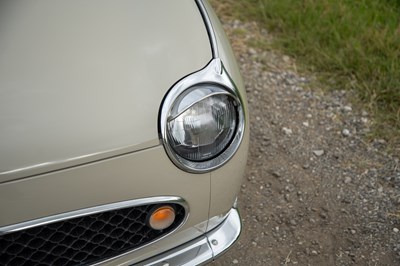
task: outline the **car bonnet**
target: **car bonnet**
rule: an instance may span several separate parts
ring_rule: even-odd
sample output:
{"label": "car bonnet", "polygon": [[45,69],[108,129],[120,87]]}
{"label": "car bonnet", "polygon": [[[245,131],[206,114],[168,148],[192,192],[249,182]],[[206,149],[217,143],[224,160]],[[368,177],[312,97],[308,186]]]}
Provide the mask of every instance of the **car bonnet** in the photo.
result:
{"label": "car bonnet", "polygon": [[103,159],[160,145],[158,130],[158,112],[164,96],[170,87],[181,78],[204,67],[213,58],[206,29],[195,1],[168,0],[104,1],[93,0],[83,1],[67,1],[40,0],[36,1],[0,1],[0,182],[34,175]]}

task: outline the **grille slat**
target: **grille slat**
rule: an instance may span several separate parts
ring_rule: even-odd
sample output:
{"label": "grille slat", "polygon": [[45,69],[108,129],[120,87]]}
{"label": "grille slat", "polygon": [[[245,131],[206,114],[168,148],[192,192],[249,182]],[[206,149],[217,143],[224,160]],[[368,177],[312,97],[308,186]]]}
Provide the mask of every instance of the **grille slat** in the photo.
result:
{"label": "grille slat", "polygon": [[176,228],[183,222],[185,215],[185,208],[178,204],[172,203],[169,206],[173,207],[176,211],[176,218],[173,224],[169,228],[162,230],[153,230],[146,225],[146,218],[148,214],[156,205],[154,204],[132,207],[104,212],[57,222],[27,229],[0,236],[0,265],[57,265],[84,265],[93,263],[113,257],[151,242],[172,231]]}

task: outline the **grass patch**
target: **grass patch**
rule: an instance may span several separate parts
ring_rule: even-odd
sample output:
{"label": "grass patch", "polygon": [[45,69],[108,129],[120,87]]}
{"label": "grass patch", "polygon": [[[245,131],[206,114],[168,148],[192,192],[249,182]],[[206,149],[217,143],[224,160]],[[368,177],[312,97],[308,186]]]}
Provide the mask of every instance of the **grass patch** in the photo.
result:
{"label": "grass patch", "polygon": [[375,137],[382,137],[388,140],[399,148],[400,140],[400,0],[394,0],[238,0],[225,0],[226,14],[246,21],[255,20],[274,34],[277,47],[287,54],[292,56],[314,73],[318,73],[324,83],[334,89],[352,89],[358,92],[359,99],[363,106],[374,114],[375,122]]}

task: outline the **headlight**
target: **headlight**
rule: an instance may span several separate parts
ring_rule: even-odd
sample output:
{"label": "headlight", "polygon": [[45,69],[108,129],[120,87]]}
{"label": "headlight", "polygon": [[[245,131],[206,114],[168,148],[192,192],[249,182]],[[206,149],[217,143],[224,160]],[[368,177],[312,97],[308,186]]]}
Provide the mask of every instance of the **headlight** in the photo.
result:
{"label": "headlight", "polygon": [[209,160],[215,157],[225,149],[232,139],[236,131],[237,119],[237,114],[236,107],[238,104],[226,91],[213,85],[199,85],[191,88],[177,99],[168,119],[167,130],[167,135],[168,141],[171,147],[177,154],[186,159],[197,162]]}
{"label": "headlight", "polygon": [[161,132],[164,146],[169,156],[178,167],[191,172],[205,172],[217,168],[230,159],[237,149],[242,139],[244,127],[244,115],[241,101],[231,80],[223,68],[219,60],[214,60],[203,70],[189,76],[173,87],[165,99],[160,118]]}

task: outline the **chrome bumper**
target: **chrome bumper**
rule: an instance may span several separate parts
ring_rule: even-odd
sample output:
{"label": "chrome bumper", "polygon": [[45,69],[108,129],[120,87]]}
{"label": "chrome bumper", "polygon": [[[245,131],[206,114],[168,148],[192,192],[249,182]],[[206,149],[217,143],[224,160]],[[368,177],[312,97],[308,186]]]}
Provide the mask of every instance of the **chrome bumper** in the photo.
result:
{"label": "chrome bumper", "polygon": [[169,266],[176,265],[201,265],[210,262],[229,248],[239,237],[241,230],[241,223],[238,211],[234,208],[232,208],[223,223],[203,236],[193,240],[187,243],[154,257],[136,264],[135,265]]}

